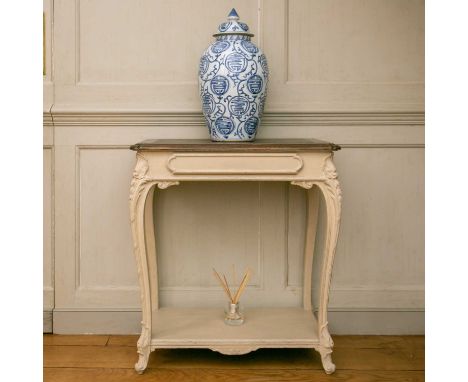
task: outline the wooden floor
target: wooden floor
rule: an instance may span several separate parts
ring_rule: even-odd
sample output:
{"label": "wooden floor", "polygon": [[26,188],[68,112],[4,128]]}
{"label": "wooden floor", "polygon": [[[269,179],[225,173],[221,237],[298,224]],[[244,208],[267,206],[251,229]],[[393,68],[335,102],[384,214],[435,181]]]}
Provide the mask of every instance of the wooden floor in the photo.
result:
{"label": "wooden floor", "polygon": [[333,358],[338,370],[332,375],[327,375],[323,372],[319,355],[315,351],[306,349],[263,349],[241,356],[226,356],[207,350],[157,350],[151,354],[148,368],[143,375],[137,375],[133,368],[137,359],[136,348],[137,336],[84,336],[44,335],[44,381],[49,382],[90,381],[94,382],[109,381],[115,382],[132,381],[144,382],[149,381],[189,382],[194,381],[244,382],[275,381],[347,381],[351,382],[366,381],[424,381],[424,336],[334,336],[335,346]]}

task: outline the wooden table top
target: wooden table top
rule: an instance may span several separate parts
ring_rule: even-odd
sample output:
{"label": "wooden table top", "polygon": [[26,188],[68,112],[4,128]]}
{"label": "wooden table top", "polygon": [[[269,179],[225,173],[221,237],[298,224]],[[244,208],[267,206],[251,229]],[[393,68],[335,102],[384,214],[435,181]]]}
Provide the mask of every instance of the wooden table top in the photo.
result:
{"label": "wooden table top", "polygon": [[333,143],[328,142],[315,139],[259,139],[252,142],[213,142],[208,139],[174,139],[170,140],[164,139],[150,139],[138,143],[131,146],[130,149],[136,151],[168,151],[201,152],[279,152],[302,151],[336,151],[341,149],[341,147]]}

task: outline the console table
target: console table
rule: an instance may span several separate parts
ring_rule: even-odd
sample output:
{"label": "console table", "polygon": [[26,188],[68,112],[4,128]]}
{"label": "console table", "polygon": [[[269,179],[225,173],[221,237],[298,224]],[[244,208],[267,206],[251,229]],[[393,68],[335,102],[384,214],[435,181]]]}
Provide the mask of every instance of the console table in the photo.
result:
{"label": "console table", "polygon": [[[141,293],[142,315],[142,330],[137,345],[139,359],[135,366],[137,372],[142,373],[147,365],[150,352],[158,348],[207,348],[226,354],[244,354],[260,348],[313,348],[320,353],[323,367],[326,373],[332,373],[336,370],[331,357],[333,342],[328,329],[327,310],[333,262],[339,229],[341,209],[341,192],[332,152],[341,149],[336,144],[315,140],[261,140],[245,143],[216,143],[205,140],[147,140],[130,147],[137,152],[137,159],[130,190],[130,214],[134,247]],[[246,313],[246,321],[242,326],[231,327],[224,324],[222,308],[160,308],[158,301],[158,278],[153,216],[153,197],[155,187],[165,189],[185,181],[276,181],[287,182],[306,189],[308,194],[306,239],[304,261],[303,306],[299,308],[265,308],[249,309]],[[327,220],[323,266],[321,273],[318,313],[315,317],[311,299],[312,269],[320,190],[323,194],[326,208]]]}

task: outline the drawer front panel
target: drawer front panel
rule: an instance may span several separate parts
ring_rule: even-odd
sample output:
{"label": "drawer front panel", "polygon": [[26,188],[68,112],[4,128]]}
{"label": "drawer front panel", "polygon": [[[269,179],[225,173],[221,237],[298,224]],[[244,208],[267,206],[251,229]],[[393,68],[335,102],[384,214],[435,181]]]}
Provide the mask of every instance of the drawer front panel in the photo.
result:
{"label": "drawer front panel", "polygon": [[185,175],[192,174],[196,175],[207,174],[278,174],[291,175],[298,174],[303,166],[303,161],[297,154],[271,153],[248,154],[238,153],[234,154],[186,153],[176,154],[171,155],[167,162],[167,167],[172,174],[177,175]]}

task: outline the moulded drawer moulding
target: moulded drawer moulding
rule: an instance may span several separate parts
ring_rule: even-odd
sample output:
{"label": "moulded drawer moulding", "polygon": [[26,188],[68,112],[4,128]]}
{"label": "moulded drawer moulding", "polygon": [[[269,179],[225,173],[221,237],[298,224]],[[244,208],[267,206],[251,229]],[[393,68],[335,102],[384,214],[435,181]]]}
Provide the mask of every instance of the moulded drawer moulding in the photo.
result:
{"label": "moulded drawer moulding", "polygon": [[174,175],[193,174],[291,174],[296,174],[303,168],[303,161],[297,154],[282,154],[278,153],[272,154],[265,153],[263,154],[216,154],[204,153],[202,154],[175,154],[170,157],[167,162],[167,167]]}

